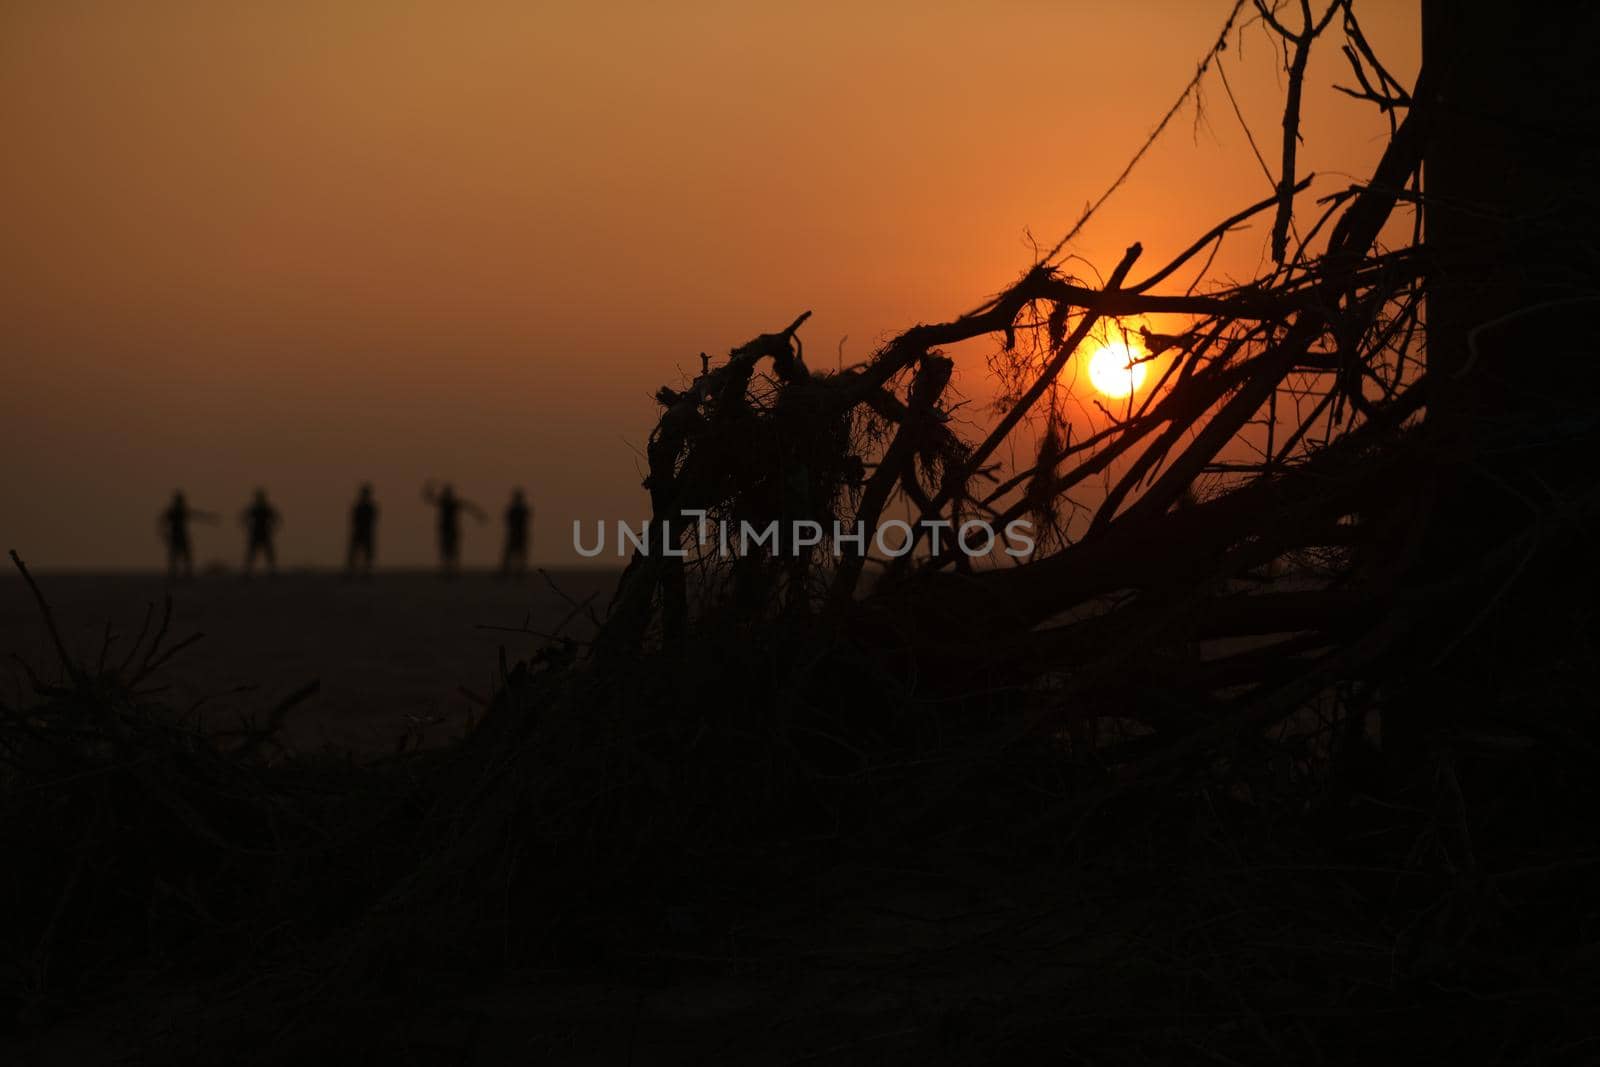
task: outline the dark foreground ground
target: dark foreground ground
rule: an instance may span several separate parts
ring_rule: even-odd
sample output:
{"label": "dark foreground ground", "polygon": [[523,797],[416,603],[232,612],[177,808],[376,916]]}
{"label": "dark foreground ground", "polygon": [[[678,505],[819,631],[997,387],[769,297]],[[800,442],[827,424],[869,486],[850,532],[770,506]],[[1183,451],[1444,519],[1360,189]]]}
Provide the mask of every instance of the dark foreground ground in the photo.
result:
{"label": "dark foreground ground", "polygon": [[[36,574],[72,654],[95,663],[110,624],[110,663],[125,655],[152,604],[158,625],[164,596],[172,596],[171,637],[205,634],[159,675],[163,703],[180,710],[195,707],[208,725],[233,726],[240,714],[262,713],[314,680],[319,690],[287,715],[283,738],[301,752],[330,747],[366,755],[392,752],[401,741],[437,744],[459,735],[480,698],[491,692],[502,645],[511,663],[528,656],[540,638],[495,627],[549,632],[571,616],[565,632],[582,639],[593,626],[562,594],[602,612],[617,578],[613,571],[555,571],[548,582],[536,572],[514,581],[474,572],[449,581],[427,572],[389,572],[356,582],[328,572],[283,573],[273,577],[206,576],[173,585],[155,574]],[[58,668],[37,605],[22,580],[13,572],[0,579],[0,646],[47,676]],[[22,667],[8,656],[0,671],[9,698],[23,679]]]}
{"label": "dark foreground ground", "polygon": [[[1067,761],[1037,745],[976,752],[966,740],[935,740],[914,760],[892,746],[860,768],[795,729],[797,694],[825,691],[841,668],[804,670],[789,687],[717,690],[728,677],[759,683],[768,652],[727,641],[703,669],[674,674],[659,662],[602,686],[562,691],[565,674],[519,672],[466,744],[355,766],[317,756],[264,768],[202,759],[158,730],[133,729],[127,758],[103,760],[104,726],[75,764],[21,767],[0,829],[0,949],[0,995],[0,1064],[788,1064],[1593,1063],[1599,1046],[1600,868],[1592,825],[1594,740],[1576,702],[1594,691],[1592,662],[1553,654],[1514,706],[1475,709],[1520,723],[1518,732],[1437,737],[1422,776],[1337,790],[1285,761],[1237,760],[1091,803],[1054,780]],[[460,735],[495,680],[501,645],[513,666],[541,639],[477,626],[550,630],[592,594],[601,609],[614,576],[572,573],[520,583],[399,574],[352,585],[330,575],[204,579],[174,589],[174,633],[207,632],[160,680],[166,705],[226,717],[270,708],[314,678],[322,685],[284,724],[292,748],[381,755],[412,734],[439,746]],[[123,650],[166,587],[158,578],[45,575],[39,580],[73,653],[94,662],[109,620]],[[48,676],[56,661],[28,589],[14,578],[0,585],[0,639]],[[38,713],[42,720],[133,727],[140,720],[83,684]],[[893,723],[871,702],[839,700],[847,715],[798,721],[869,740]],[[962,725],[956,711],[920,704],[912,721]],[[1557,713],[1583,729],[1530,732]],[[1027,712],[982,703],[974,720]]]}

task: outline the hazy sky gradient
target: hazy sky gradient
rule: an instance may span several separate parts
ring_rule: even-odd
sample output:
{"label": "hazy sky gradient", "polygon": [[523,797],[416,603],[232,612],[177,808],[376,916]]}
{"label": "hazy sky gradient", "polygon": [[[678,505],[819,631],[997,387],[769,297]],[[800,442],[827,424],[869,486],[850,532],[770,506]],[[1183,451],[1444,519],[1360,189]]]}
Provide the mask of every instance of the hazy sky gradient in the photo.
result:
{"label": "hazy sky gradient", "polygon": [[[446,478],[497,515],[512,484],[526,485],[536,505],[536,560],[571,563],[570,520],[641,516],[640,451],[654,419],[654,388],[811,308],[803,335],[813,367],[864,359],[877,341],[914,323],[957,315],[1014,279],[1032,258],[1027,232],[1051,245],[1114,177],[1188,80],[1231,6],[1228,0],[1158,3],[549,5],[525,3],[10,2],[0,9],[0,120],[8,137],[0,174],[1,425],[0,544],[41,566],[159,566],[155,518],[174,486],[230,518],[225,528],[197,528],[196,560],[236,562],[243,544],[231,517],[262,484],[285,512],[281,562],[331,564],[342,558],[345,514],[358,482],[373,480],[383,507],[379,563],[416,564],[432,558],[432,521],[418,494],[425,477]],[[1074,249],[1103,271],[1137,238],[1152,269],[1221,217],[1270,191],[1214,72],[1206,79],[1202,120],[1189,108]],[[1388,127],[1371,108],[1330,91],[1350,78],[1336,47],[1325,47],[1308,75],[1302,168],[1319,170],[1323,194],[1368,171]],[[1277,166],[1282,61],[1258,25],[1224,54],[1229,76],[1265,156]],[[1408,83],[1419,61],[1417,4],[1368,0],[1356,7],[1384,61]],[[1228,244],[1218,264],[1240,276],[1255,272],[1267,238],[1265,222]],[[467,561],[486,562],[498,551],[498,529],[466,528]],[[980,403],[985,393],[982,357],[964,359],[958,384]]]}

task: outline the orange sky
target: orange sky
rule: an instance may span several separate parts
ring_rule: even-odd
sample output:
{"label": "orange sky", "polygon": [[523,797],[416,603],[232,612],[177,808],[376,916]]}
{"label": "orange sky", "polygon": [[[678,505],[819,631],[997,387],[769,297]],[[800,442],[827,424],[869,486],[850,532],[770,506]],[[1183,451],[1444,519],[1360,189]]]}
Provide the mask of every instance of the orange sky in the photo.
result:
{"label": "orange sky", "polygon": [[[1015,278],[1031,259],[1028,231],[1051,245],[1114,177],[1190,77],[1232,4],[1228,1],[628,5],[287,0],[282,4],[10,0],[0,11],[1,345],[0,539],[39,567],[159,566],[155,516],[177,485],[199,506],[233,513],[263,484],[286,515],[279,557],[287,565],[337,563],[354,486],[373,480],[383,507],[379,562],[416,565],[431,558],[431,520],[417,493],[425,477],[452,478],[465,495],[498,512],[512,483],[525,484],[536,503],[536,560],[572,563],[571,520],[641,516],[640,465],[657,385],[812,308],[803,336],[814,368],[866,358],[875,342],[914,323],[957,315]],[[1214,72],[1206,78],[1202,120],[1187,109],[1074,249],[1105,272],[1135,238],[1152,269],[1221,217],[1270,191]],[[1327,193],[1369,170],[1387,128],[1371,109],[1328,89],[1349,75],[1331,39],[1308,72],[1302,162]],[[1230,80],[1269,163],[1278,157],[1282,61],[1257,25],[1224,54]],[[1409,83],[1418,65],[1418,11],[1412,0],[1365,0],[1356,10],[1389,68]],[[1267,240],[1264,222],[1225,246],[1219,268],[1253,274]],[[242,545],[233,527],[197,529],[197,561],[236,560]],[[467,562],[492,558],[498,531],[467,528]],[[958,384],[984,396],[982,358],[966,358]]]}

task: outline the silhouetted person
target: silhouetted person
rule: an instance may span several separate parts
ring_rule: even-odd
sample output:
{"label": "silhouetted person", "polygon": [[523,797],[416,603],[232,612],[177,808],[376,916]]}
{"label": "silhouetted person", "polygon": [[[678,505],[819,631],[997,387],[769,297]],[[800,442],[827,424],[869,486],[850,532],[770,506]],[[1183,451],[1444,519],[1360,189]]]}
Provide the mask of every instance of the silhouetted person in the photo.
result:
{"label": "silhouetted person", "polygon": [[264,490],[257,488],[251,503],[241,514],[241,522],[247,530],[247,545],[243,569],[245,575],[251,574],[257,554],[263,555],[268,573],[275,573],[275,555],[273,539],[280,521],[280,514],[268,501]]}
{"label": "silhouetted person", "polygon": [[482,522],[486,516],[482,509],[475,504],[457,496],[449,483],[436,490],[430,482],[423,488],[423,497],[426,502],[436,507],[438,511],[438,544],[441,572],[448,577],[459,571],[460,533],[460,512],[464,510],[472,514],[477,521]]}
{"label": "silhouetted person", "polygon": [[370,482],[361,486],[358,497],[351,510],[350,521],[350,537],[347,558],[347,573],[353,575],[357,573],[370,574],[373,564],[375,552],[375,531],[378,509],[373,498]]}
{"label": "silhouetted person", "polygon": [[158,524],[167,548],[168,570],[169,580],[178,579],[182,570],[182,577],[189,578],[194,574],[189,526],[190,521],[214,521],[216,516],[212,513],[190,508],[182,491],[176,490],[169,505],[160,515]]}
{"label": "silhouetted person", "polygon": [[529,524],[532,508],[527,504],[523,491],[519,488],[514,490],[510,501],[504,513],[505,539],[501,565],[502,574],[506,576],[523,573],[526,569],[529,544]]}

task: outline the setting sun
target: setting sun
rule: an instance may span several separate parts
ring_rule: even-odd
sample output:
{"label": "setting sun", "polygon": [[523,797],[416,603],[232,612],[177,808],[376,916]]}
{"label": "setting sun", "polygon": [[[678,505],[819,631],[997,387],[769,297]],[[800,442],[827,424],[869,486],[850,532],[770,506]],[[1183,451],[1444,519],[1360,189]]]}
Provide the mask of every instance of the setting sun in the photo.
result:
{"label": "setting sun", "polygon": [[1126,398],[1143,385],[1147,374],[1148,364],[1140,361],[1145,357],[1137,342],[1132,343],[1121,340],[1111,340],[1099,347],[1088,359],[1088,372],[1091,383],[1101,393],[1112,398]]}

